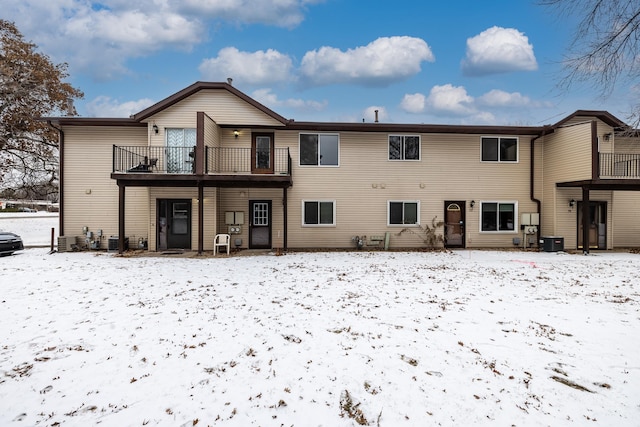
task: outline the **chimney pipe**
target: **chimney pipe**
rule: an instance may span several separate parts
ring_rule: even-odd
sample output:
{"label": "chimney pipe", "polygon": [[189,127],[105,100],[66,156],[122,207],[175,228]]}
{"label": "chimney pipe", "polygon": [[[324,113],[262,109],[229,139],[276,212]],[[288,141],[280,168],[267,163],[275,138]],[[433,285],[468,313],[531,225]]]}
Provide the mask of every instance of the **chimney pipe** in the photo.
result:
{"label": "chimney pipe", "polygon": [[378,118],[378,114],[379,110],[376,109],[374,112],[375,112],[375,123],[378,123],[379,122]]}

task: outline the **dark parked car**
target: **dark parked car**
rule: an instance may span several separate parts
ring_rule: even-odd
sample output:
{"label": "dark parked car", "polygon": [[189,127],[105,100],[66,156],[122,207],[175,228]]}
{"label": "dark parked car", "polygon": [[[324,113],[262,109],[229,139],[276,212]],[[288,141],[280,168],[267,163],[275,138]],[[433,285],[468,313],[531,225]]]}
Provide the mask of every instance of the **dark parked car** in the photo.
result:
{"label": "dark parked car", "polygon": [[15,234],[10,232],[0,231],[0,256],[11,255],[16,251],[24,249],[23,243],[21,237]]}

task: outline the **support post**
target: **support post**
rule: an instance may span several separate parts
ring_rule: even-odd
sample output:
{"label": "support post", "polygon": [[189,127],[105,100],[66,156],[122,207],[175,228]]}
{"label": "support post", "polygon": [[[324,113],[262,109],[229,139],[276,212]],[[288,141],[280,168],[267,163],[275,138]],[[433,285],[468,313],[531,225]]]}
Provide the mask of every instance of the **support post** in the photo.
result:
{"label": "support post", "polygon": [[118,223],[118,250],[119,254],[124,253],[125,239],[125,184],[119,184],[119,200]]}
{"label": "support post", "polygon": [[203,198],[204,200],[203,191],[203,185],[201,181],[198,184],[198,255],[202,255],[203,251],[204,237],[204,213]]}
{"label": "support post", "polygon": [[589,250],[590,245],[589,238],[590,214],[589,187],[583,186],[582,189],[582,230],[583,252],[584,255],[589,255]]}
{"label": "support post", "polygon": [[284,220],[283,225],[283,234],[284,232],[283,241],[283,249],[286,253],[288,249],[288,238],[287,240],[288,232],[288,223],[287,206],[288,208],[287,201],[287,187],[283,187],[283,216]]}

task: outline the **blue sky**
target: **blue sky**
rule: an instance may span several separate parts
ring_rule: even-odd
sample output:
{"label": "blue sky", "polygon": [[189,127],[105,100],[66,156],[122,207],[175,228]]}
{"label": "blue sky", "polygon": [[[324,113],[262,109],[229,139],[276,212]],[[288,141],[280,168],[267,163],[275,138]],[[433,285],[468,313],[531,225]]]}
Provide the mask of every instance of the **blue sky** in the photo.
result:
{"label": "blue sky", "polygon": [[632,100],[628,90],[602,100],[590,86],[573,86],[570,92],[562,92],[557,86],[562,58],[576,23],[573,17],[559,16],[531,0],[452,1],[242,0],[120,0],[3,0],[2,18],[14,21],[27,40],[34,42],[56,62],[68,62],[71,84],[85,92],[85,98],[75,103],[81,116],[127,117],[197,81],[224,81],[231,76],[234,86],[285,117],[301,121],[372,121],[377,108],[381,122],[420,123],[534,125],[554,123],[578,109],[605,109],[623,120]]}

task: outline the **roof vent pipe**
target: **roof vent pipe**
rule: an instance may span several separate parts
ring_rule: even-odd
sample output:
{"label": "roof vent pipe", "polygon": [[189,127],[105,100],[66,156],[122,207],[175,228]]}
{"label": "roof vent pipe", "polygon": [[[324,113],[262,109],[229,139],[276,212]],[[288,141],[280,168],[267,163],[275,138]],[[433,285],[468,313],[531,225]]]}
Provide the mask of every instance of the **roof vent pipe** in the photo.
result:
{"label": "roof vent pipe", "polygon": [[374,110],[375,116],[375,123],[378,123],[379,122],[378,118],[378,114],[379,110],[375,109],[377,110]]}

